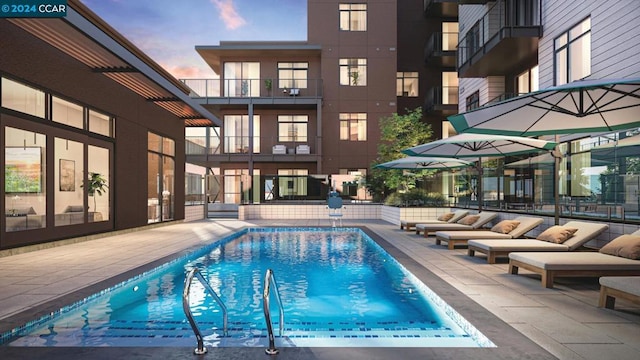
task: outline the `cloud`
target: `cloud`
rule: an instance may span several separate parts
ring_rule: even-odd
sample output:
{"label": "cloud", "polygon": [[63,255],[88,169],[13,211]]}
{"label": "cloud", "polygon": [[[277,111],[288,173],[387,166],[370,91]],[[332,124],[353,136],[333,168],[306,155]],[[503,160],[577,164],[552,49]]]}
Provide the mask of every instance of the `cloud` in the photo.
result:
{"label": "cloud", "polygon": [[171,65],[165,62],[160,65],[165,69],[177,79],[211,79],[216,77],[216,74],[210,69],[204,67],[194,66],[180,66]]}
{"label": "cloud", "polygon": [[220,17],[224,23],[227,29],[234,30],[245,25],[246,21],[243,17],[239,15],[235,8],[234,0],[211,0],[212,3],[217,6],[220,12]]}

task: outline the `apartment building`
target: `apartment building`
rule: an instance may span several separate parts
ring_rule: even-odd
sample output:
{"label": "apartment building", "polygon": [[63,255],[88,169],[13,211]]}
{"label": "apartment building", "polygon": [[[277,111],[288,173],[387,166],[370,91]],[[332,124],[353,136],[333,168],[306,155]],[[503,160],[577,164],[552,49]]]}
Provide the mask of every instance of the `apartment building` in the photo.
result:
{"label": "apartment building", "polygon": [[425,109],[424,116],[434,129],[436,137],[440,137],[443,120],[457,110],[457,75],[455,71],[455,46],[457,42],[457,6],[444,6],[438,2],[371,0],[367,1],[309,0],[307,38],[306,42],[221,42],[217,45],[199,46],[195,49],[221,78],[214,80],[182,80],[193,89],[193,98],[223,121],[221,128],[187,128],[187,161],[210,170],[208,185],[209,201],[231,203],[260,203],[273,200],[302,199],[325,199],[331,186],[352,199],[367,200],[369,195],[357,182],[365,175],[376,158],[380,136],[379,119],[420,107]]}
{"label": "apartment building", "polygon": [[0,43],[4,52],[0,59],[0,145],[3,149],[0,159],[0,176],[3,180],[0,192],[0,249],[4,249],[143,226],[152,223],[185,218],[184,123],[212,125],[220,121],[188,96],[189,89],[163,69],[77,0],[69,0],[66,16],[54,18],[0,18]]}
{"label": "apartment building", "polygon": [[[640,78],[640,2],[629,0],[601,1],[593,0],[573,1],[551,0],[500,0],[496,1],[459,1],[459,38],[457,58],[460,101],[458,111],[462,112],[522,94],[583,79]],[[561,166],[562,177],[559,186],[566,215],[588,211],[596,216],[636,221],[640,207],[637,194],[640,182],[640,174],[630,165],[636,161],[640,148],[636,129],[609,134],[578,134],[561,138],[564,157]],[[548,160],[540,157],[517,162],[504,161],[500,172],[485,171],[484,188],[503,193],[495,198],[507,203],[515,203],[532,210],[537,204],[553,204],[552,193],[553,180]],[[608,148],[614,148],[615,143],[620,149],[616,152],[604,152]]]}

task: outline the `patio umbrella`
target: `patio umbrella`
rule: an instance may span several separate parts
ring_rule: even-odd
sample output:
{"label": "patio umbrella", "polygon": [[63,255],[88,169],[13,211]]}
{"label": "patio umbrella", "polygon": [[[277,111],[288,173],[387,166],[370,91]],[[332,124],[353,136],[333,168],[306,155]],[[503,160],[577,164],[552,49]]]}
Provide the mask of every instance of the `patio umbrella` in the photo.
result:
{"label": "patio umbrella", "polygon": [[413,169],[417,170],[430,169],[450,169],[469,166],[473,165],[473,163],[469,161],[454,158],[432,157],[428,157],[410,156],[376,165],[373,167],[385,169]]}
{"label": "patio umbrella", "polygon": [[478,210],[482,211],[482,166],[480,161],[482,157],[491,157],[521,154],[544,150],[550,150],[556,148],[556,143],[551,141],[523,137],[480,134],[460,134],[439,140],[416,146],[402,151],[404,153],[411,156],[447,157],[462,158],[479,157],[478,166],[479,175],[478,188]]}
{"label": "patio umbrella", "polygon": [[[640,78],[611,80],[606,79],[594,80],[582,80],[534,92],[476,109],[469,112],[447,117],[458,133],[503,134],[521,136],[555,135],[564,134],[587,133],[622,130],[640,126]],[[559,200],[558,187],[559,177],[557,169],[554,173],[555,222],[559,224]],[[558,170],[561,154],[555,150],[555,165]]]}

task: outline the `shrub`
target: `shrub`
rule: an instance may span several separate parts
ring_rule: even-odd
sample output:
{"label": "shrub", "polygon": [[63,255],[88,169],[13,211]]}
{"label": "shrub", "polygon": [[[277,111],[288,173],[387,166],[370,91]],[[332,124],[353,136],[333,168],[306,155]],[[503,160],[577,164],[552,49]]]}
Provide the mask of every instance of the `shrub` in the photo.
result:
{"label": "shrub", "polygon": [[402,207],[423,206],[432,206],[436,207],[445,205],[446,201],[443,195],[439,193],[429,193],[422,189],[412,189],[404,193],[394,192],[386,198],[384,204],[390,206]]}

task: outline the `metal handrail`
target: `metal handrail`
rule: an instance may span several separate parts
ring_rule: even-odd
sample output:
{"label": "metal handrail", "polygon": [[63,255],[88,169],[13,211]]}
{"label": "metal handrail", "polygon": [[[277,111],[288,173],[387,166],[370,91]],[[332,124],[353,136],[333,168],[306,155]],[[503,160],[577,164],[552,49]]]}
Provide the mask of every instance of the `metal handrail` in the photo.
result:
{"label": "metal handrail", "polygon": [[192,281],[195,276],[214,299],[222,309],[223,315],[223,330],[224,336],[228,336],[227,326],[228,322],[227,309],[226,307],[220,298],[211,287],[201,274],[197,268],[190,270],[185,279],[185,283],[183,291],[183,309],[188,320],[193,330],[197,340],[197,347],[194,351],[195,354],[200,355],[204,354],[208,351],[204,346],[202,334],[192,314],[189,303],[189,298]]}
{"label": "metal handrail", "polygon": [[270,304],[270,287],[272,283],[275,290],[276,297],[279,307],[279,336],[283,337],[284,315],[284,310],[276,281],[272,269],[267,269],[265,275],[263,293],[263,307],[269,340],[269,347],[264,351],[269,355],[273,355],[278,354],[279,350],[275,348],[275,344],[269,304]]}

